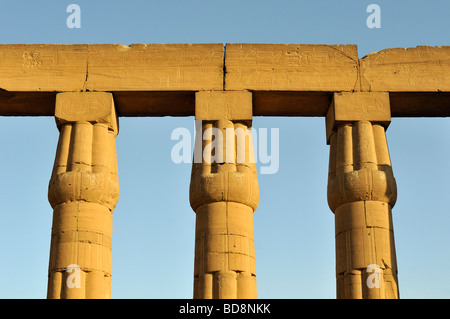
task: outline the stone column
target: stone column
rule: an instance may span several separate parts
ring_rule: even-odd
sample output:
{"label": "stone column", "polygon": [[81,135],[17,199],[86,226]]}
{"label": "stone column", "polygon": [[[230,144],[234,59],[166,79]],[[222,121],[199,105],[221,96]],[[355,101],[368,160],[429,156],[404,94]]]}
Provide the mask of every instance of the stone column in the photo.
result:
{"label": "stone column", "polygon": [[53,210],[53,221],[51,237],[48,290],[47,297],[67,299],[76,298],[111,298],[111,283],[112,261],[111,247],[112,225],[112,213],[119,198],[119,188],[116,155],[115,138],[118,133],[118,119],[116,115],[112,94],[103,92],[85,92],[81,93],[58,93],[56,99],[55,118],[60,134],[53,171],[49,184],[48,198]]}
{"label": "stone column", "polygon": [[251,136],[252,110],[252,93],[245,91],[203,91],[196,94],[195,118],[198,125],[190,188],[190,205],[196,213],[194,286],[194,299],[213,299],[256,298],[256,282],[253,213],[256,209],[259,201],[259,190]]}
{"label": "stone column", "polygon": [[327,141],[330,145],[330,156],[328,186],[328,205],[335,215],[337,298],[354,299],[389,299],[398,298],[397,267],[391,210],[395,203],[397,195],[396,182],[394,178],[386,139],[385,130],[390,122],[389,93],[375,92],[367,93],[359,92],[357,93],[335,93],[326,117]]}

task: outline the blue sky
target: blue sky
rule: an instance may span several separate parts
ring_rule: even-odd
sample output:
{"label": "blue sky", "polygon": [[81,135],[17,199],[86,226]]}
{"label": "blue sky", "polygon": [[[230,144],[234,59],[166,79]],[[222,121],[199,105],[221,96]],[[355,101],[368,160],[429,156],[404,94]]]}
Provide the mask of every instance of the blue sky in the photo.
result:
{"label": "blue sky", "polygon": [[[385,48],[450,45],[450,2],[445,0],[417,1],[282,1],[189,0],[175,1],[41,1],[0,1],[0,43],[51,43],[64,44],[87,43],[277,43],[357,44],[360,57]],[[120,118],[120,135],[116,138],[121,194],[114,213],[112,298],[192,298],[195,215],[189,205],[190,164],[175,164],[171,159],[171,149],[177,142],[170,139],[173,129],[184,127],[194,132],[194,118]],[[260,203],[255,215],[256,264],[259,298],[335,298],[334,217],[327,205],[326,192],[329,148],[325,142],[325,123],[323,118],[290,118],[254,117],[254,128],[279,128],[279,171],[274,175],[259,175]],[[393,118],[387,134],[393,168],[398,188],[398,198],[393,214],[399,276],[400,298],[450,298],[450,233],[448,229],[450,222],[450,118]],[[0,117],[0,257],[0,298],[46,298],[46,291],[52,210],[46,198],[59,133],[52,117]],[[77,3],[81,9],[81,29],[70,29],[66,27],[67,5]],[[373,2],[381,7],[381,29],[368,29],[366,7]]]}

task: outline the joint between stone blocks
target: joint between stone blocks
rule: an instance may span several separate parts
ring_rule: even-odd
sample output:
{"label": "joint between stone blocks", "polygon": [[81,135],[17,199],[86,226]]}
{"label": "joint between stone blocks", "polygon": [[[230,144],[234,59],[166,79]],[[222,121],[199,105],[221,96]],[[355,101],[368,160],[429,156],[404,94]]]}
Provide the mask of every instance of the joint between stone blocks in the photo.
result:
{"label": "joint between stone blocks", "polygon": [[248,91],[201,91],[196,92],[195,101],[195,119],[198,120],[212,121],[217,120],[244,121],[251,121],[253,113],[252,93]]}
{"label": "joint between stone blocks", "polygon": [[118,117],[116,112],[112,93],[106,92],[63,92],[56,95],[55,110],[55,118],[58,128],[65,124],[79,122],[101,123],[107,125],[110,131],[113,131],[116,136],[119,130]]}
{"label": "joint between stone blocks", "polygon": [[389,126],[391,119],[391,114],[389,96],[389,92],[335,92],[327,112],[325,120],[326,124],[326,134],[327,144],[330,144],[330,137],[333,131],[335,131],[339,125],[362,121],[368,121],[376,124],[380,124],[386,128]]}

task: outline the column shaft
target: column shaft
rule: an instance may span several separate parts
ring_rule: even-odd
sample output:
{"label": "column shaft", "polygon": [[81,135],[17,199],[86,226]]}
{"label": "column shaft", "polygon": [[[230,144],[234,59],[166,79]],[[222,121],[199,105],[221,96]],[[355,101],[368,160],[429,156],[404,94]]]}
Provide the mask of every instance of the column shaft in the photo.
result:
{"label": "column shaft", "polygon": [[380,121],[380,112],[385,112],[389,105],[386,95],[377,93],[347,93],[336,96],[327,117],[327,126],[330,148],[330,161],[328,183],[328,203],[335,216],[336,254],[337,298],[358,298],[371,299],[398,298],[397,267],[391,209],[395,204],[397,193],[395,179],[393,175],[385,134],[385,128],[380,122],[385,123],[390,120],[390,116]]}
{"label": "column shaft", "polygon": [[55,117],[60,134],[53,171],[49,184],[49,201],[53,209],[53,218],[50,254],[48,290],[47,297],[52,299],[89,298],[111,298],[111,291],[112,256],[111,249],[112,223],[112,213],[118,200],[119,193],[118,176],[116,159],[115,138],[118,132],[116,115],[111,93],[58,93],[56,101]]}
{"label": "column shaft", "polygon": [[[196,119],[202,122],[197,132],[201,138],[197,139],[196,150],[201,146],[201,159],[197,164],[194,158],[190,189],[190,199],[191,205],[196,214],[195,256],[194,275],[194,298],[203,299],[215,299],[256,298],[256,281],[253,214],[259,202],[259,192],[251,136],[251,92],[198,92],[196,98]],[[215,104],[215,108],[208,107]]]}

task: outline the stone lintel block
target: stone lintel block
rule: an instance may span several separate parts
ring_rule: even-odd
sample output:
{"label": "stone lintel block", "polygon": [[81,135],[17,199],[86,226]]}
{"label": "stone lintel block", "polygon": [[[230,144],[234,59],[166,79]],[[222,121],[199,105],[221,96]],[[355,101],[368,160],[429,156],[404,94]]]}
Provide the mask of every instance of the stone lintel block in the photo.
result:
{"label": "stone lintel block", "polygon": [[385,92],[340,92],[338,93],[334,93],[333,98],[326,116],[326,132],[327,144],[329,144],[331,133],[341,124],[350,123],[360,121],[368,121],[383,125],[386,129],[389,125],[391,120],[391,115],[389,99],[389,93]]}
{"label": "stone lintel block", "polygon": [[113,97],[111,93],[103,92],[65,92],[56,94],[55,116],[58,128],[67,123],[81,122],[102,123],[108,125],[110,129],[117,134],[118,132],[118,119],[115,109]]}
{"label": "stone lintel block", "polygon": [[46,92],[55,91],[79,91],[83,89],[86,78],[88,55],[88,45],[66,45],[44,44],[8,44],[4,45],[0,45],[0,89],[8,91],[26,91],[30,92],[35,91]]}
{"label": "stone lintel block", "polygon": [[247,91],[202,91],[196,93],[195,112],[195,120],[234,120],[238,121],[240,120],[245,121],[252,120],[252,93]]}
{"label": "stone lintel block", "polygon": [[223,90],[223,44],[134,44],[130,45],[110,44],[89,45],[89,64],[86,88],[91,91],[95,90],[100,91],[184,91],[217,90]]}
{"label": "stone lintel block", "polygon": [[359,90],[358,61],[357,45],[325,45],[295,44],[226,44],[225,53],[225,90],[285,91],[348,91]]}
{"label": "stone lintel block", "polygon": [[377,52],[371,53],[360,59],[361,81],[361,85],[362,91],[416,92],[441,92],[450,91],[450,46],[419,46],[414,48],[397,48],[387,49]]}

